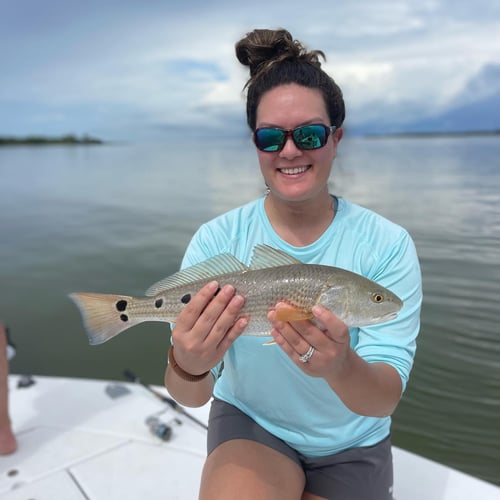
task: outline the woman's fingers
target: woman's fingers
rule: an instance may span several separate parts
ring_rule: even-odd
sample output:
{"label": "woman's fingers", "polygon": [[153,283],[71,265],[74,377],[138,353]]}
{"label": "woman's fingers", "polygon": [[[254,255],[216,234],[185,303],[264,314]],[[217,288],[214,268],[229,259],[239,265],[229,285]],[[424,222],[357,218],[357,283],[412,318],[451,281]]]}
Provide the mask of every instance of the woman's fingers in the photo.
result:
{"label": "woman's fingers", "polygon": [[343,321],[327,309],[321,306],[314,306],[312,311],[316,319],[322,327],[322,329],[330,339],[337,343],[343,344],[350,341],[349,330]]}
{"label": "woman's fingers", "polygon": [[273,325],[272,334],[276,342],[302,370],[312,376],[326,376],[337,364],[342,362],[350,346],[349,330],[341,320],[328,310],[322,307],[316,307],[312,309],[316,321],[302,321],[284,322],[276,321],[275,311],[271,311],[268,316]]}
{"label": "woman's fingers", "polygon": [[241,316],[241,310],[244,304],[244,298],[240,295],[236,295],[234,286],[227,285],[219,289],[218,283],[214,281],[206,285],[196,294],[190,300],[177,319],[172,335],[173,342],[176,348],[176,360],[182,368],[191,373],[202,371],[211,368],[217,364],[234,341],[244,330],[249,320]]}
{"label": "woman's fingers", "polygon": [[197,293],[191,298],[178,317],[176,321],[176,325],[180,330],[185,331],[191,330],[194,326],[202,313],[214,297],[220,287],[216,281],[212,281],[206,285]]}

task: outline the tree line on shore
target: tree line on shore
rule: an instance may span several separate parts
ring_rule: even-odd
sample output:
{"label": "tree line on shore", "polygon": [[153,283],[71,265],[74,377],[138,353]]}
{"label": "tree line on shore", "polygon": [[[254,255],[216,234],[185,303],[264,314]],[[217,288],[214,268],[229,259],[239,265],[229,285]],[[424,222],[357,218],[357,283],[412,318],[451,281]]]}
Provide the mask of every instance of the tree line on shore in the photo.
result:
{"label": "tree line on shore", "polygon": [[0,145],[34,145],[57,144],[69,145],[78,144],[103,144],[103,140],[87,135],[80,137],[70,134],[65,136],[55,137],[41,136],[35,135],[23,137],[0,137]]}

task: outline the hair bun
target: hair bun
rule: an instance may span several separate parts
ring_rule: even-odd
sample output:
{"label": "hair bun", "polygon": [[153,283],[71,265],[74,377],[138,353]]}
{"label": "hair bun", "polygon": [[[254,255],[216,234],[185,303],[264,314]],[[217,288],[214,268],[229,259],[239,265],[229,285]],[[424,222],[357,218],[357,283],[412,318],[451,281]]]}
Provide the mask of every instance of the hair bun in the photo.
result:
{"label": "hair bun", "polygon": [[292,35],[286,29],[269,30],[271,29],[256,29],[249,33],[236,44],[236,55],[241,64],[249,67],[251,78],[264,69],[275,62],[290,59],[303,59],[315,64],[319,67],[321,64],[318,57],[320,54],[324,59],[324,54],[320,51],[316,51],[308,52],[299,41],[293,39]]}

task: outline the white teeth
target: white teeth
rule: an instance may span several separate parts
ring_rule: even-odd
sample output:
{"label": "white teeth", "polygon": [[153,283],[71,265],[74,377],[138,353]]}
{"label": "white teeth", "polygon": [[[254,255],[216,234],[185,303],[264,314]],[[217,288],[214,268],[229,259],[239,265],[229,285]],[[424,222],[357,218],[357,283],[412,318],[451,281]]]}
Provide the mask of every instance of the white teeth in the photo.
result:
{"label": "white teeth", "polygon": [[309,168],[307,167],[297,167],[293,168],[287,168],[289,169],[284,168],[280,169],[280,172],[287,175],[292,175],[299,174],[304,172]]}

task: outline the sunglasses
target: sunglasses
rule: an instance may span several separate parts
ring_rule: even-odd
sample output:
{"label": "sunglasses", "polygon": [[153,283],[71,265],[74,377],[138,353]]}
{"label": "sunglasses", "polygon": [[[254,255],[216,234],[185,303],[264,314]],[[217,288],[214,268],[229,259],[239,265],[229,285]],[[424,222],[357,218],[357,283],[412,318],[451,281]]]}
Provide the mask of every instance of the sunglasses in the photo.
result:
{"label": "sunglasses", "polygon": [[312,150],[324,147],[329,136],[336,130],[336,126],[328,126],[321,124],[310,124],[287,130],[278,128],[266,127],[256,129],[254,133],[254,141],[258,149],[265,152],[277,152],[282,150],[288,138],[291,137],[296,147],[301,150]]}

